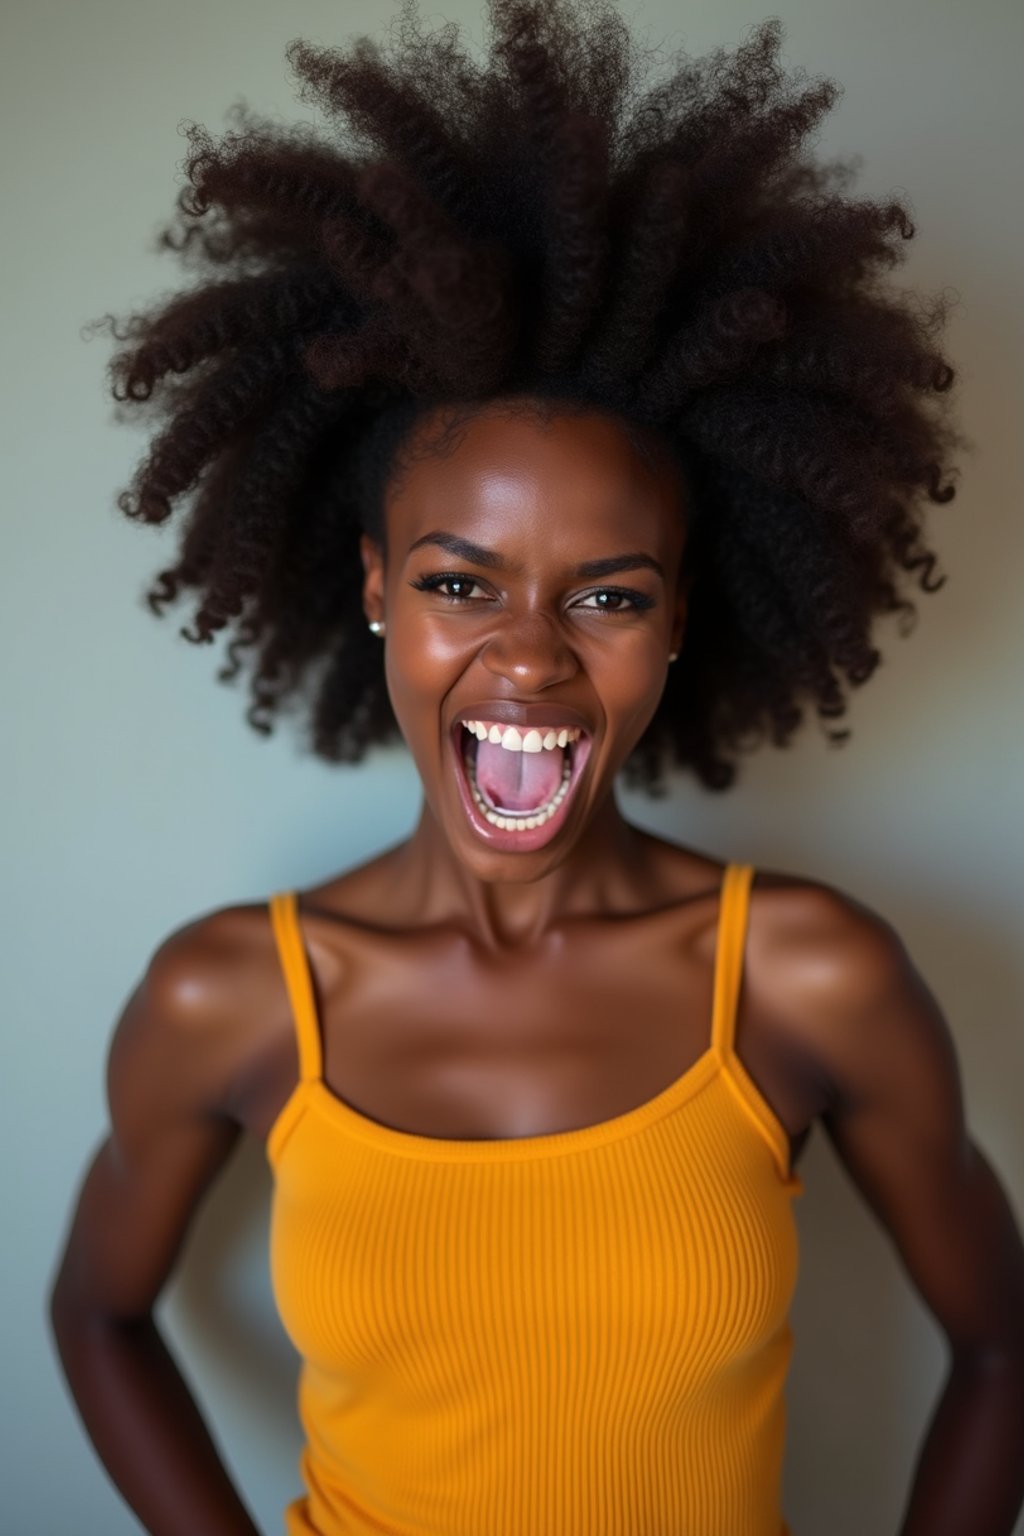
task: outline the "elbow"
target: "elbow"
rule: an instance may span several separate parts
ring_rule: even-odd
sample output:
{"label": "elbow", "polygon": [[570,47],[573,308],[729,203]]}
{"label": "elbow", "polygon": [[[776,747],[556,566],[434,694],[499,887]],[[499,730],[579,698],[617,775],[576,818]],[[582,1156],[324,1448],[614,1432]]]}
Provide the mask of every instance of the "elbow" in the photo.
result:
{"label": "elbow", "polygon": [[50,1335],[62,1360],[66,1363],[71,1350],[85,1339],[107,1332],[123,1321],[99,1304],[75,1278],[73,1267],[66,1256],[52,1281],[45,1302],[45,1313]]}

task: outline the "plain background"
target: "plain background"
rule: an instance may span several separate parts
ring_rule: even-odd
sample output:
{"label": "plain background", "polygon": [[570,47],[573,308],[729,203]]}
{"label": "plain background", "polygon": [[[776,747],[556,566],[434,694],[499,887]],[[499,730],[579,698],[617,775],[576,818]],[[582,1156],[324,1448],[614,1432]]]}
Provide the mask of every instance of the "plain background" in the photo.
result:
{"label": "plain background", "polygon": [[[104,1125],[103,1064],[110,1029],[152,952],[166,932],[210,908],[325,878],[406,835],[416,820],[419,784],[404,751],[378,752],[356,771],[301,758],[286,722],[268,742],[245,726],[243,691],[214,682],[224,653],[181,640],[182,606],[157,623],[141,605],[144,586],[171,554],[170,533],[133,526],[113,505],[143,449],[142,429],[115,426],[103,378],[109,338],[83,339],[82,327],[109,309],[120,316],[181,283],[175,260],[150,249],[179,185],[185,119],[222,133],[235,98],[286,121],[305,116],[288,77],[283,48],[295,36],[336,44],[381,31],[398,7],[345,0],[85,0],[9,0],[3,15],[3,537],[4,879],[2,1440],[0,1529],[30,1536],[119,1536],[139,1529],[95,1462],[60,1380],[44,1323],[44,1298],[75,1186]],[[819,153],[862,157],[855,194],[908,196],[919,228],[897,281],[959,296],[944,344],[959,373],[960,420],[977,449],[961,463],[958,498],[931,514],[932,538],[949,581],[938,596],[920,595],[920,621],[909,639],[881,629],[884,664],[852,706],[853,741],[831,751],[812,721],[796,748],[747,759],[735,791],[716,798],[680,775],[663,803],[621,795],[636,821],[682,842],[835,883],[894,923],[945,1012],[958,1045],[971,1130],[999,1169],[1019,1219],[1024,1201],[1021,772],[1021,294],[1024,11],[1007,0],[785,0],[783,59],[846,87],[820,133]],[[797,1299],[784,1505],[796,1536],[894,1534],[945,1361],[940,1336],[819,1128],[800,1165],[808,1192],[797,1206],[803,1258]],[[266,1532],[280,1532],[282,1507],[298,1490],[293,1356],[273,1312],[266,1267],[268,1177],[260,1147],[242,1150],[204,1207],[161,1312],[226,1458]],[[621,12],[650,41],[697,54],[736,42],[768,12],[750,0],[683,6],[647,0]],[[483,0],[452,0],[425,20],[458,19],[476,47],[487,39]]]}

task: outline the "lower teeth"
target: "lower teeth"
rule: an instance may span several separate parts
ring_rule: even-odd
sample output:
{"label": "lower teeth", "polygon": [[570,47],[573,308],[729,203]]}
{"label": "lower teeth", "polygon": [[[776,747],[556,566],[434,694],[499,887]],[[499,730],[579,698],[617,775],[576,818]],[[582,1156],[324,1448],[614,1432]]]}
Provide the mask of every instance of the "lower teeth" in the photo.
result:
{"label": "lower teeth", "polygon": [[548,803],[527,813],[517,813],[503,814],[492,809],[485,800],[477,784],[475,769],[475,758],[467,752],[464,757],[470,787],[476,806],[487,821],[500,829],[522,831],[540,826],[554,815],[567,794],[572,768],[568,752],[566,752],[563,765],[561,785]]}

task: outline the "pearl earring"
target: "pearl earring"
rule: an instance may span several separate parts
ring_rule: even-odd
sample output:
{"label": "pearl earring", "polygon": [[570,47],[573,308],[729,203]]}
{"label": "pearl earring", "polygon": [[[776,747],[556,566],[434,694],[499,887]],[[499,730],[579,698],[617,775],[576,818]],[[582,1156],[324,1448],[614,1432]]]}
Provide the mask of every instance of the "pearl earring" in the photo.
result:
{"label": "pearl earring", "polygon": [[679,653],[678,651],[669,654],[668,659],[669,662],[674,662],[678,657]]}

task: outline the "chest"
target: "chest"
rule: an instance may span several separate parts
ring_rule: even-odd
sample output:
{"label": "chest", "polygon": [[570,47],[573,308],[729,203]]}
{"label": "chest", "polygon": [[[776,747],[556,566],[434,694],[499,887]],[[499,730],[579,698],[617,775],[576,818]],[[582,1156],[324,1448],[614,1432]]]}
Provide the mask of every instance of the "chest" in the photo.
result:
{"label": "chest", "polygon": [[[643,1105],[696,1066],[710,1049],[715,947],[714,923],[699,923],[681,934],[678,919],[662,934],[655,925],[606,925],[600,934],[557,935],[544,951],[525,960],[483,961],[462,942],[396,942],[387,936],[321,931],[307,920],[303,933],[322,1042],[324,1083],[332,1093],[371,1121],[418,1136],[484,1140],[545,1135],[594,1125]],[[797,1155],[813,1117],[812,1087],[752,988],[742,994],[736,1036],[746,1066]],[[264,1135],[294,1086],[296,1068],[291,1023],[283,1015],[278,1045],[254,1089],[246,1117],[255,1133]]]}
{"label": "chest", "polygon": [[405,956],[384,966],[357,962],[323,999],[324,1078],[341,1096],[375,1119],[415,1134],[480,1138],[538,1135],[583,1126],[618,1114],[657,1094],[704,1055],[710,1041],[712,974],[707,957],[612,949],[602,956],[557,945],[551,952],[524,965],[484,966],[457,951],[410,966]]}

